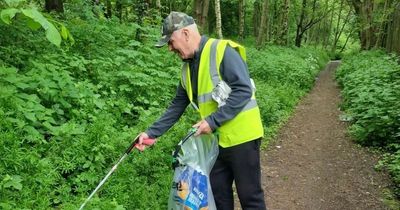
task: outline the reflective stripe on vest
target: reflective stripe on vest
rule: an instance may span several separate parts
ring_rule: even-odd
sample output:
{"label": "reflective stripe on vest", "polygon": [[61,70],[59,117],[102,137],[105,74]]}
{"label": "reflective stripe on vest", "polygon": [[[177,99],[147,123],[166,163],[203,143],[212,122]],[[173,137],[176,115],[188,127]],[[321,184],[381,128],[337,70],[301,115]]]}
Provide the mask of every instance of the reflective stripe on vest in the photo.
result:
{"label": "reflective stripe on vest", "polygon": [[[193,101],[193,93],[191,85],[189,64],[183,63],[181,81],[183,87],[187,93],[192,105],[198,110],[202,119],[203,119],[214,112],[218,109],[217,104],[212,98],[211,95],[213,89],[222,79],[219,70],[225,49],[228,44],[237,51],[244,61],[246,60],[245,49],[236,43],[226,40],[221,40],[209,39],[204,46],[200,59],[198,81],[198,99],[197,97],[198,107]],[[255,96],[254,89],[251,99],[236,117],[224,123],[222,126],[217,129],[219,133],[219,144],[223,147],[229,147],[255,139],[263,136],[263,129],[260,115]]]}

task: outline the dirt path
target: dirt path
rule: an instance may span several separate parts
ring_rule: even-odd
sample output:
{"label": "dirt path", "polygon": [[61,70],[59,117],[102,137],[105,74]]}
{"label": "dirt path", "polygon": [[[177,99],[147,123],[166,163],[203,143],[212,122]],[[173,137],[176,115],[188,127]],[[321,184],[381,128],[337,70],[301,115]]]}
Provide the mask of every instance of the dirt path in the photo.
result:
{"label": "dirt path", "polygon": [[387,209],[381,200],[382,196],[382,189],[388,185],[387,178],[373,169],[377,161],[376,156],[352,143],[346,132],[347,124],[338,120],[341,113],[338,109],[340,101],[339,90],[334,80],[334,71],[340,62],[330,62],[325,70],[321,72],[314,88],[298,105],[293,116],[281,130],[279,135],[270,145],[268,150],[262,152],[262,160],[263,180],[267,205],[270,210],[351,210],[372,210]]}

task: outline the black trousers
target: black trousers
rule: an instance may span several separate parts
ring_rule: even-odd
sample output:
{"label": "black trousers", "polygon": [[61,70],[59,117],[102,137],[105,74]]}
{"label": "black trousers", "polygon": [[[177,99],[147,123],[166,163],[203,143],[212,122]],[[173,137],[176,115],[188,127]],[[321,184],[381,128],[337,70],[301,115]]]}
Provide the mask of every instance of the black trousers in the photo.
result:
{"label": "black trousers", "polygon": [[237,189],[237,193],[243,210],[265,210],[266,208],[264,197],[264,193],[261,184],[260,157],[260,148],[261,138],[235,146],[226,148],[219,147],[219,154],[215,164],[210,175],[210,180],[214,197],[218,210],[234,210],[233,190],[232,187],[234,180]]}

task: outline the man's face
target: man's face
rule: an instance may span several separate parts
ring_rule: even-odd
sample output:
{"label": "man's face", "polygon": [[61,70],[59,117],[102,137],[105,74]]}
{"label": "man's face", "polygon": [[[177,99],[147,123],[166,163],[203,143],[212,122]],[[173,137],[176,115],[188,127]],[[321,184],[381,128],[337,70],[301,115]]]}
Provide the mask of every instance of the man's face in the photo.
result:
{"label": "man's face", "polygon": [[168,49],[172,52],[176,53],[182,60],[189,59],[193,57],[193,52],[191,52],[188,40],[189,36],[188,38],[189,32],[186,30],[188,29],[179,29],[181,30],[174,31],[172,34],[168,43]]}

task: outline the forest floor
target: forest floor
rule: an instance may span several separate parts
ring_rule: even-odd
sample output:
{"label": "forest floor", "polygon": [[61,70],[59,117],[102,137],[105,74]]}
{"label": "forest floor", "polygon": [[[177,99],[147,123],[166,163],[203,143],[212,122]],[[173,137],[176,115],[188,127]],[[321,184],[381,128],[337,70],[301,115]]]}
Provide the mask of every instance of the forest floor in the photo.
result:
{"label": "forest floor", "polygon": [[[340,91],[334,79],[334,73],[340,62],[333,61],[319,74],[314,87],[308,95],[303,98],[296,108],[292,116],[282,128],[276,138],[271,141],[268,149],[261,151],[262,179],[267,206],[269,210],[349,210],[392,209],[385,204],[384,193],[390,185],[390,179],[382,172],[378,172],[373,168],[377,163],[379,156],[370,150],[359,146],[353,142],[347,133],[348,123],[342,121],[338,118],[342,114],[338,107],[341,101]],[[238,202],[236,207],[240,208]]]}

